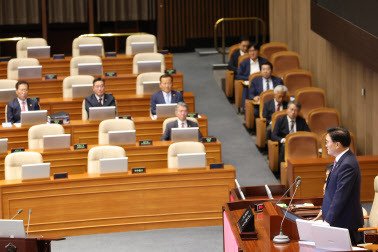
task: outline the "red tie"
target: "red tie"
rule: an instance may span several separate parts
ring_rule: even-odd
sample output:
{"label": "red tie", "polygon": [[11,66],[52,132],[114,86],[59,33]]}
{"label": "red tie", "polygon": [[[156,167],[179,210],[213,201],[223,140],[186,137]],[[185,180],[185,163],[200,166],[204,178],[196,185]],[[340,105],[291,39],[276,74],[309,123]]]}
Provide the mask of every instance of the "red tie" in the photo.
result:
{"label": "red tie", "polygon": [[280,111],[280,104],[277,104],[277,106],[276,111]]}
{"label": "red tie", "polygon": [[26,111],[25,106],[25,101],[22,101],[22,111]]}
{"label": "red tie", "polygon": [[102,102],[101,104],[102,98],[99,98],[99,106],[102,107]]}

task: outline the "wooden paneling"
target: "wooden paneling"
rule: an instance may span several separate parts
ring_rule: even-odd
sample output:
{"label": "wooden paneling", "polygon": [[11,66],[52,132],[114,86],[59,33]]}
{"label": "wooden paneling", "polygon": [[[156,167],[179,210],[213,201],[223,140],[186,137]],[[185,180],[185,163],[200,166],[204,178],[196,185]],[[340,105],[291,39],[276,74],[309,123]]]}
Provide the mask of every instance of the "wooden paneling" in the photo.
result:
{"label": "wooden paneling", "polygon": [[[311,30],[310,17],[310,0],[270,0],[270,40],[276,42],[282,42],[287,44],[290,50],[294,51],[300,54],[300,58],[301,68],[312,72],[314,80],[314,86],[319,87],[325,90],[328,107],[334,108],[339,110],[341,118],[341,124],[353,132],[356,138],[357,146],[357,153],[360,155],[378,155],[378,132],[375,127],[378,125],[378,100],[373,98],[378,96],[378,71],[369,67],[366,63],[358,59],[352,54],[346,52],[326,40]],[[367,95],[361,96],[362,89],[365,89]],[[357,46],[354,53],[359,54],[359,49]]]}

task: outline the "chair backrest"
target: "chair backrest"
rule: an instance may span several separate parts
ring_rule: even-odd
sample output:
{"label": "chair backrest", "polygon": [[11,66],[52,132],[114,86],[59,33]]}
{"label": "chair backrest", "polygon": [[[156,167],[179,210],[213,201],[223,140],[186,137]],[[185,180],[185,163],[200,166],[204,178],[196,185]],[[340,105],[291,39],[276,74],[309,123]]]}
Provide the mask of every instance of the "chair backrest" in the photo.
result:
{"label": "chair backrest", "polygon": [[319,88],[311,87],[306,87],[308,88],[304,88],[298,89],[295,93],[295,100],[299,102],[301,105],[301,111],[305,119],[307,120],[308,113],[312,110],[318,108],[326,107],[325,91],[323,89]]}
{"label": "chair backrest", "polygon": [[21,152],[8,154],[5,158],[4,164],[5,168],[5,180],[21,179],[21,177],[22,165],[29,164],[34,164],[43,163],[43,158],[41,154],[37,152],[32,152],[26,151],[28,152]]}
{"label": "chair backrest", "polygon": [[126,55],[132,55],[132,52],[131,43],[136,42],[154,42],[154,51],[156,54],[157,50],[157,41],[155,36],[151,34],[142,34],[138,35],[131,35],[127,37],[126,42]]}
{"label": "chair backrest", "polygon": [[274,112],[276,113],[273,113],[271,121],[272,123],[271,131],[273,132],[275,124],[278,119],[287,115],[287,111],[285,108],[285,110]]}
{"label": "chair backrest", "polygon": [[126,157],[126,153],[124,149],[122,147],[116,146],[98,146],[90,149],[88,153],[87,168],[87,172],[88,174],[95,173],[99,173],[100,169],[100,164],[99,160],[101,159],[110,158],[119,158]]}
{"label": "chair backrest", "polygon": [[17,58],[28,58],[27,49],[27,47],[38,46],[47,46],[47,42],[45,39],[41,38],[29,38],[27,39],[19,40],[16,45]]}
{"label": "chair backrest", "polygon": [[[162,131],[164,134],[166,127],[167,124],[176,120],[178,120],[178,118],[176,117],[170,117],[172,118],[168,118],[164,120],[163,125],[163,131]],[[188,117],[186,119],[193,122],[197,123],[198,126],[198,120],[196,118]]]}
{"label": "chair backrest", "polygon": [[267,90],[263,92],[260,95],[260,101],[259,112],[260,118],[263,118],[262,113],[263,115],[263,110],[265,102],[269,101],[270,100],[274,99],[274,90]]}
{"label": "chair backrest", "polygon": [[15,86],[17,82],[17,80],[5,79],[0,79],[0,89],[8,89],[15,88]]}
{"label": "chair backrest", "polygon": [[87,56],[81,56],[73,57],[70,62],[70,76],[74,76],[79,75],[79,73],[78,64],[83,63],[102,63],[102,61],[100,57],[98,56],[89,55]]}
{"label": "chair backrest", "polygon": [[139,73],[138,68],[138,61],[147,61],[160,60],[161,62],[161,73],[164,73],[165,69],[165,59],[163,54],[157,53],[139,53],[135,55],[133,59],[133,74],[137,74]]}
{"label": "chair backrest", "polygon": [[140,74],[137,76],[136,85],[136,94],[143,95],[143,82],[154,81],[159,81],[160,77],[163,74],[159,72],[152,72],[150,73],[144,73]]}
{"label": "chair backrest", "polygon": [[313,78],[311,72],[304,70],[300,69],[296,69],[285,73],[283,76],[283,82],[286,87],[287,87],[289,92],[293,94],[294,94],[296,90],[307,87],[312,87],[313,85]]}
{"label": "chair backrest", "polygon": [[128,119],[109,119],[103,121],[99,124],[99,128],[98,143],[99,145],[108,144],[109,144],[109,136],[108,132],[111,131],[131,130],[135,130],[135,125],[133,121]]}
{"label": "chair backrest", "polygon": [[248,53],[244,53],[246,54],[239,56],[238,61],[238,69],[241,63],[242,62],[249,59],[250,57]]}
{"label": "chair backrest", "polygon": [[230,61],[231,56],[235,51],[240,50],[240,43],[237,44],[233,45],[229,48],[228,62],[229,61]]}
{"label": "chair backrest", "polygon": [[272,42],[264,44],[260,47],[260,51],[261,57],[265,57],[269,62],[271,59],[272,54],[283,51],[288,51],[288,47],[286,44],[278,42]]}
{"label": "chair backrest", "polygon": [[374,192],[375,190],[374,198],[370,213],[369,221],[369,225],[372,227],[377,227],[378,225],[378,176],[376,176],[374,180]]}
{"label": "chair backrest", "polygon": [[301,158],[318,158],[318,136],[314,133],[310,132],[298,131],[300,132],[291,133],[286,136],[285,151],[285,163],[288,159]]}
{"label": "chair backrest", "polygon": [[169,146],[168,151],[168,168],[177,168],[178,164],[177,154],[196,153],[204,153],[206,152],[204,144],[199,142],[177,142],[179,143],[174,143]]}
{"label": "chair backrest", "polygon": [[[327,133],[324,133],[321,139],[321,143],[320,144],[322,150],[321,157],[324,158],[331,157],[328,153],[326,148],[325,143]],[[350,131],[351,141],[349,148],[355,155],[357,155],[356,148],[355,135],[351,132]]]}
{"label": "chair backrest", "polygon": [[72,47],[72,57],[82,56],[84,55],[80,55],[79,45],[88,44],[101,44],[102,46],[102,56],[104,56],[104,47],[102,38],[98,37],[78,37],[73,40]]}
{"label": "chair backrest", "polygon": [[318,135],[319,143],[321,140],[323,135],[329,127],[340,126],[340,116],[339,112],[335,109],[327,108],[317,108],[309,112],[308,117],[308,125],[311,131]]}
{"label": "chair backrest", "polygon": [[70,76],[66,77],[63,81],[63,98],[72,98],[72,85],[83,84],[92,84],[94,79],[94,77],[90,75],[79,75],[75,76]]}
{"label": "chair backrest", "polygon": [[290,51],[280,51],[282,52],[277,52],[272,55],[271,58],[271,62],[273,66],[273,75],[282,78],[285,73],[292,70],[301,68],[300,67],[299,57],[298,53],[297,53]]}
{"label": "chair backrest", "polygon": [[249,79],[249,88],[251,87],[252,81],[253,79],[258,78],[263,76],[261,72],[257,72],[255,73],[254,73],[250,75],[249,76],[248,81]]}
{"label": "chair backrest", "polygon": [[28,142],[29,148],[30,150],[35,149],[42,149],[43,147],[43,136],[50,135],[65,134],[64,129],[62,125],[56,124],[41,124],[39,125],[35,125],[29,128],[28,135]]}
{"label": "chair backrest", "polygon": [[18,78],[18,67],[23,66],[37,66],[39,65],[39,61],[37,59],[33,58],[14,58],[16,59],[12,59],[8,62],[7,69],[7,79],[13,79],[17,80]]}

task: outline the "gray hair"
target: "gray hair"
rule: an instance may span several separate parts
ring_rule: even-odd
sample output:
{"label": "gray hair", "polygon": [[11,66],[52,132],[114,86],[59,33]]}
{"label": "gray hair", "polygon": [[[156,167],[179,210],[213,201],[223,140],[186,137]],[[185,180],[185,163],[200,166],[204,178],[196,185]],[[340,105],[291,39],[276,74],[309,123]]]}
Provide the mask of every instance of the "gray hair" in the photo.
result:
{"label": "gray hair", "polygon": [[301,109],[301,105],[298,101],[294,100],[292,102],[291,100],[288,104],[288,108],[291,104],[294,104],[298,109],[298,113]]}
{"label": "gray hair", "polygon": [[288,91],[287,87],[283,85],[277,85],[274,89],[274,93],[276,94],[280,92],[284,92],[287,93]]}
{"label": "gray hair", "polygon": [[178,102],[175,109],[177,112],[179,106],[180,107],[186,107],[186,108],[189,112],[189,108],[188,105],[184,102]]}

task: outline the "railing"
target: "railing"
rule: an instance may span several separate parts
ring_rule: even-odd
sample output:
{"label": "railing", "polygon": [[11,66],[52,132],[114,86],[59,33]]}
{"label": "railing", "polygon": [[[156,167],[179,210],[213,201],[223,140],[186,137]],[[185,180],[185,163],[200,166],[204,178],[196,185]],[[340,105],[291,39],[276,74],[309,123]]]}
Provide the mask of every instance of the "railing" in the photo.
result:
{"label": "railing", "polygon": [[17,41],[22,40],[28,38],[26,37],[13,37],[11,38],[0,38],[0,42]]}

